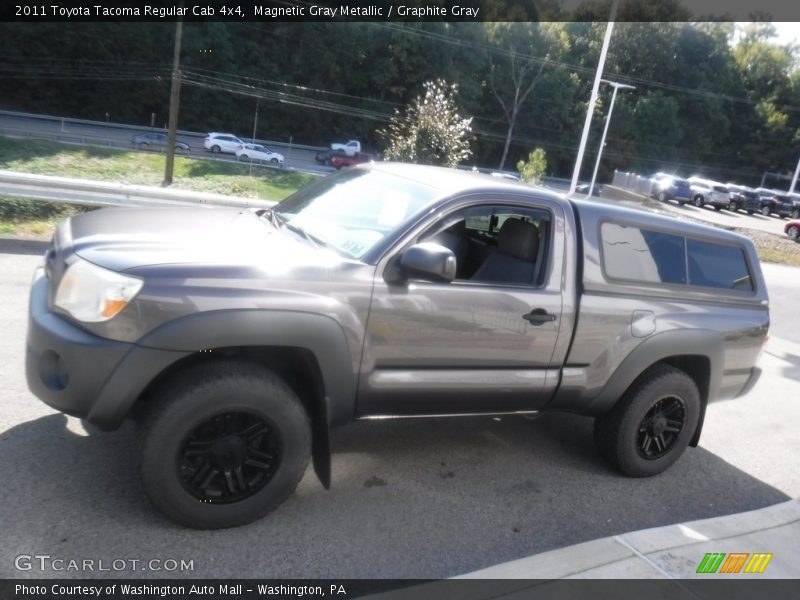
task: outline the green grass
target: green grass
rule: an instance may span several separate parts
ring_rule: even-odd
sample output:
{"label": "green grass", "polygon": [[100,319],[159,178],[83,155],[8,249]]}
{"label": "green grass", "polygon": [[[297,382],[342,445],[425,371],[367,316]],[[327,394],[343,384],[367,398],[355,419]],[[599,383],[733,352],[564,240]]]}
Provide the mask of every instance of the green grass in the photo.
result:
{"label": "green grass", "polygon": [[[144,185],[160,185],[164,174],[165,158],[164,154],[78,146],[47,141],[13,139],[0,136],[0,169],[31,173]],[[214,160],[196,160],[176,155],[172,188],[200,191],[279,201],[314,179],[313,175],[252,165],[252,176],[250,165]]]}
{"label": "green grass", "polygon": [[[85,147],[46,141],[14,139],[0,136],[0,169],[29,173],[143,185],[160,186],[164,174],[165,158],[163,154],[94,147]],[[195,160],[176,155],[172,188],[279,201],[316,178],[312,175],[261,167],[216,160]],[[0,196],[0,234],[47,236],[59,220],[88,209],[82,206]]]}

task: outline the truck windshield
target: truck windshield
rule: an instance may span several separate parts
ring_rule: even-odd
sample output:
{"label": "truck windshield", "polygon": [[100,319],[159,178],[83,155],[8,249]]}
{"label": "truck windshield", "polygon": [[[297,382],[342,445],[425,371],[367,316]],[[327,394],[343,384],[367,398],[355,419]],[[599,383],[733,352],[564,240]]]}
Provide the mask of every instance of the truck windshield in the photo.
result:
{"label": "truck windshield", "polygon": [[373,246],[436,198],[438,191],[421,183],[376,170],[353,169],[339,174],[327,177],[299,191],[279,204],[275,210],[288,223],[303,230],[346,255],[355,258],[360,258]]}

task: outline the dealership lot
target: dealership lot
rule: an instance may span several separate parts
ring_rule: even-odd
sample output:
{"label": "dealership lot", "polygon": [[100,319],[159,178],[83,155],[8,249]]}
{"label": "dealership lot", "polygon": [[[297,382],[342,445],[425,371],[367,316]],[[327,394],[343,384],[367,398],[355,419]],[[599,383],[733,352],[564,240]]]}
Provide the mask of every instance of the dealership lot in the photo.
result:
{"label": "dealership lot", "polygon": [[[27,392],[23,372],[27,293],[33,268],[42,261],[43,243],[0,240],[0,320],[5,342],[0,352],[3,409],[0,413],[0,501],[5,543],[0,551],[0,577],[70,576],[317,577],[447,577],[550,549],[631,530],[754,509],[800,495],[796,434],[798,407],[791,390],[800,378],[800,329],[792,307],[798,292],[797,269],[764,265],[772,301],[771,339],[760,361],[766,373],[746,398],[711,405],[702,443],[664,475],[635,481],[614,473],[594,454],[590,420],[567,415],[549,415],[535,421],[513,418],[357,423],[334,434],[333,488],[326,492],[309,470],[296,493],[270,517],[246,527],[216,532],[183,530],[158,515],[145,499],[137,476],[135,428],[128,426],[114,435],[85,430],[80,421],[55,413]],[[16,557],[42,555],[80,562],[81,570],[55,570]],[[180,571],[180,562],[191,562],[191,569]]]}

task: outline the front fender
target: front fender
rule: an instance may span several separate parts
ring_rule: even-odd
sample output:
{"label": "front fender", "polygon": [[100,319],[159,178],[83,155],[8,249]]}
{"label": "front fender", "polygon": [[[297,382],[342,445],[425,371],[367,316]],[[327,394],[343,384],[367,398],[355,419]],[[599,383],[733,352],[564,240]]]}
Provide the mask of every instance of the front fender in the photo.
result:
{"label": "front fender", "polygon": [[180,318],[162,325],[140,339],[114,370],[92,408],[88,419],[105,428],[115,428],[121,424],[140,395],[155,378],[176,361],[198,352],[215,348],[247,346],[281,346],[307,349],[316,357],[325,392],[324,428],[348,422],[352,419],[355,408],[356,375],[352,353],[343,330],[335,320],[324,315],[295,311],[253,310],[249,309],[200,313]]}
{"label": "front fender", "polygon": [[216,348],[240,346],[280,346],[302,348],[310,351],[315,357],[319,366],[324,385],[329,425],[337,425],[351,421],[355,408],[356,375],[353,365],[357,363],[342,327],[331,317],[316,313],[280,310],[228,310],[194,314],[162,325],[142,338],[137,345],[165,350],[195,352]]}

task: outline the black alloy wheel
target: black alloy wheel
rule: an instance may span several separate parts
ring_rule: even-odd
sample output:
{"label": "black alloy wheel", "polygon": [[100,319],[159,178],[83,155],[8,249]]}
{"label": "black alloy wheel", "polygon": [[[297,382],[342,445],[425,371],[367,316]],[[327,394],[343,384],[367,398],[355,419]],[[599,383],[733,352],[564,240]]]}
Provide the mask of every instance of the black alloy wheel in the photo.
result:
{"label": "black alloy wheel", "polygon": [[636,443],[639,456],[647,460],[654,460],[660,458],[670,452],[684,427],[686,419],[686,410],[684,401],[680,398],[673,396],[668,396],[658,400],[646,414],[639,425]]}
{"label": "black alloy wheel", "polygon": [[179,452],[178,465],[179,476],[184,489],[198,500],[217,503],[231,503],[246,499],[261,490],[271,479],[279,466],[282,452],[282,443],[278,432],[272,423],[256,415],[243,412],[224,412],[205,421],[194,428],[184,440]]}

